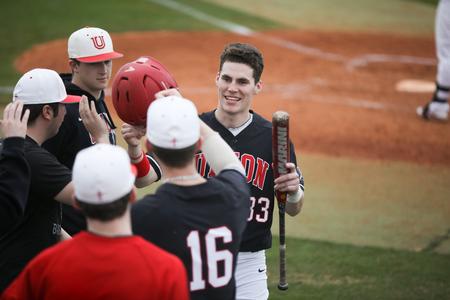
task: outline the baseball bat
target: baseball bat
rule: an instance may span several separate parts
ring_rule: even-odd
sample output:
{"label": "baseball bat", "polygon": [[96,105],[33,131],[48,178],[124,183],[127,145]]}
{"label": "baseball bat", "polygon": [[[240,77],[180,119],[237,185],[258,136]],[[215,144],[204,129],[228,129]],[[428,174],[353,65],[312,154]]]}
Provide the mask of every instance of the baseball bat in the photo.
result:
{"label": "baseball bat", "polygon": [[[272,117],[272,144],[273,164],[274,178],[278,178],[279,176],[287,173],[286,163],[289,162],[290,156],[289,129],[289,113],[282,111],[276,111]],[[279,211],[279,269],[280,273],[278,287],[279,290],[288,290],[288,285],[286,277],[286,252],[285,229],[285,208],[287,193],[276,191],[276,195]]]}

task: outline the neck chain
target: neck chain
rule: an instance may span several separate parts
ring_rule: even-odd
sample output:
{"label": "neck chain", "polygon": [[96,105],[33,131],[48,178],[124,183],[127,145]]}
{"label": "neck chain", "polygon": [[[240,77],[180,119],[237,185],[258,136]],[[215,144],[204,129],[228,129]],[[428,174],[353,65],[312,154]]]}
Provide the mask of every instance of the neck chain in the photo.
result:
{"label": "neck chain", "polygon": [[252,120],[252,114],[250,113],[248,118],[245,122],[238,126],[234,127],[230,127],[227,129],[236,130],[237,130],[249,124]]}
{"label": "neck chain", "polygon": [[162,181],[163,183],[177,181],[189,181],[197,179],[201,177],[199,173],[195,173],[195,174],[188,175],[184,175],[172,177],[164,178]]}
{"label": "neck chain", "polygon": [[238,127],[229,127],[225,125],[220,121],[219,120],[218,114],[218,110],[217,109],[214,111],[214,115],[216,119],[225,127],[228,129],[234,130],[235,129],[239,129],[246,126],[247,125],[252,122],[253,117],[253,113],[249,112],[249,116],[247,120],[243,123],[242,124],[237,126]]}

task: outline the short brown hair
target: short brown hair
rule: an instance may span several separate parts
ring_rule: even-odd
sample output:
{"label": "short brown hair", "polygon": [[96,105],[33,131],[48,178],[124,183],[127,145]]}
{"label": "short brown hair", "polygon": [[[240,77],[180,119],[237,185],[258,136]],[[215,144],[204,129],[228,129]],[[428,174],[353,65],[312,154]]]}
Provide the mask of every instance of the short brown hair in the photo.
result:
{"label": "short brown hair", "polygon": [[22,117],[24,116],[23,115],[27,109],[31,112],[30,113],[28,120],[27,125],[33,125],[33,124],[41,113],[44,106],[47,105],[51,107],[54,113],[54,117],[58,116],[59,108],[59,104],[61,103],[48,103],[44,104],[28,104],[24,105],[22,113]]}
{"label": "short brown hair", "polygon": [[190,163],[194,157],[196,150],[196,144],[180,149],[166,149],[152,145],[153,150],[152,152],[165,164],[170,167],[179,168],[184,167]]}
{"label": "short brown hair", "polygon": [[131,192],[124,196],[112,202],[104,204],[90,204],[76,199],[77,204],[80,208],[84,215],[89,218],[94,219],[101,221],[110,221],[123,215],[128,207],[130,196],[131,198]]}
{"label": "short brown hair", "polygon": [[220,64],[219,71],[221,71],[224,63],[228,61],[230,62],[241,63],[248,65],[253,71],[253,76],[255,83],[259,82],[263,71],[264,67],[263,57],[260,51],[255,47],[253,45],[241,43],[231,43],[226,46],[223,51],[220,58]]}

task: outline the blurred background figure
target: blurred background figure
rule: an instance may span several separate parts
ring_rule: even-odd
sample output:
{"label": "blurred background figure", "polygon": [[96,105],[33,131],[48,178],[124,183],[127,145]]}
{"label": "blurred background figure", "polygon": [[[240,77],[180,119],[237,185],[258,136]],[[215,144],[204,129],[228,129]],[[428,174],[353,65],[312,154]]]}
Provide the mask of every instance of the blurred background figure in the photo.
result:
{"label": "blurred background figure", "polygon": [[435,23],[435,37],[437,56],[438,61],[436,83],[436,88],[431,101],[424,106],[419,106],[417,109],[417,114],[425,119],[433,119],[441,121],[448,121],[450,88],[450,0],[440,0],[437,9]]}

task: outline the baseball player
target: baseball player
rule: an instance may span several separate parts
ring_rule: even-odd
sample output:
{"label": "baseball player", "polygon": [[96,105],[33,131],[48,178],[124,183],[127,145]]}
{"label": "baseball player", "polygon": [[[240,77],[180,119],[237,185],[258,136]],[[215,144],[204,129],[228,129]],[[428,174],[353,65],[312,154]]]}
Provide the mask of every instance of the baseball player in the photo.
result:
{"label": "baseball player", "polygon": [[[13,97],[13,102],[20,101],[24,102],[24,109],[29,111],[29,118],[27,124],[27,133],[25,141],[25,158],[30,167],[31,173],[30,187],[24,214],[0,239],[0,293],[15,278],[26,264],[36,255],[44,249],[67,237],[61,227],[61,203],[72,204],[73,187],[70,170],[59,162],[56,157],[40,146],[43,142],[57,134],[65,115],[67,104],[80,101],[80,96],[68,96],[62,80],[55,71],[46,69],[33,69],[22,76],[14,88]],[[82,96],[80,106],[80,115],[86,128],[98,143],[108,143],[108,138],[106,125],[95,110],[95,106],[89,106],[87,98]]]}
{"label": "baseball player", "polygon": [[3,113],[3,118],[0,122],[0,126],[5,138],[1,143],[0,165],[0,236],[7,232],[19,219],[23,215],[27,200],[29,188],[30,175],[30,168],[24,157],[24,146],[29,110],[26,111],[22,118],[23,104],[20,100],[7,105]]}
{"label": "baseball player", "polygon": [[[95,104],[96,110],[106,124],[109,134],[109,140],[110,144],[116,144],[115,125],[104,100],[104,91],[111,77],[112,65],[112,60],[124,56],[114,50],[111,38],[107,31],[100,28],[86,27],[72,33],[68,40],[68,51],[69,63],[72,74],[61,74],[68,94],[81,96],[85,95],[91,103]],[[57,135],[44,143],[43,147],[56,156],[60,162],[70,169],[72,169],[75,157],[79,151],[96,143],[95,139],[86,129],[79,113],[78,104],[67,106],[67,114]],[[86,221],[82,214],[69,205],[63,205],[63,227],[72,235],[86,228]]]}
{"label": "baseball player", "polygon": [[177,257],[132,234],[130,219],[130,204],[135,198],[134,186],[135,174],[132,170],[127,152],[118,146],[100,144],[80,151],[76,157],[73,172],[73,181],[75,192],[75,204],[87,218],[88,230],[78,234],[71,240],[59,244],[44,251],[31,261],[20,275],[5,292],[1,299],[50,299],[131,299],[180,300],[189,299],[186,274],[183,264]]}
{"label": "baseball player", "polygon": [[[249,190],[246,184],[243,167],[229,146],[214,132],[198,118],[197,111],[192,102],[175,96],[155,100],[149,107],[147,118],[147,136],[150,150],[161,165],[163,176],[163,182],[154,195],[148,195],[133,205],[132,210],[133,232],[174,254],[182,260],[187,270],[191,299],[235,299],[235,284],[234,275],[236,258],[249,211]],[[201,148],[217,176],[206,180],[195,169],[195,153]]]}
{"label": "baseball player", "polygon": [[435,35],[437,55],[438,62],[436,84],[436,88],[431,101],[424,106],[419,106],[417,109],[417,114],[425,119],[433,119],[441,121],[445,121],[448,120],[449,106],[448,102],[450,94],[450,0],[441,0],[438,5],[436,14],[435,27]]}
{"label": "baseball player", "polygon": [[[251,209],[247,217],[248,223],[240,248],[237,264],[236,275],[237,299],[268,299],[266,263],[265,258],[265,249],[270,248],[272,239],[271,234],[272,217],[274,208],[274,189],[288,193],[286,212],[293,217],[300,212],[303,203],[304,193],[304,182],[301,172],[296,166],[296,159],[294,147],[291,142],[291,162],[286,165],[289,173],[274,179],[272,165],[272,124],[250,109],[253,99],[262,89],[261,75],[264,67],[263,58],[259,50],[248,44],[235,43],[227,45],[222,52],[220,59],[220,68],[216,78],[216,83],[218,94],[218,107],[214,110],[203,114],[199,117],[214,130],[218,132],[234,151],[239,158],[246,171],[246,180],[251,192]],[[207,177],[213,176],[214,172],[208,166],[208,158],[201,153],[197,155],[196,161],[198,170],[202,176]]]}

